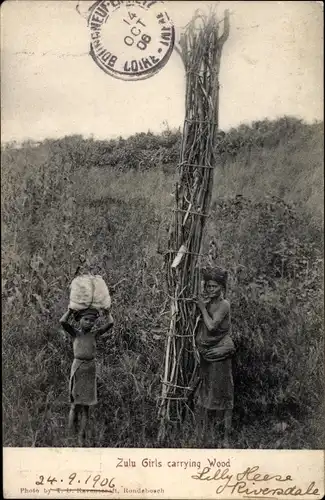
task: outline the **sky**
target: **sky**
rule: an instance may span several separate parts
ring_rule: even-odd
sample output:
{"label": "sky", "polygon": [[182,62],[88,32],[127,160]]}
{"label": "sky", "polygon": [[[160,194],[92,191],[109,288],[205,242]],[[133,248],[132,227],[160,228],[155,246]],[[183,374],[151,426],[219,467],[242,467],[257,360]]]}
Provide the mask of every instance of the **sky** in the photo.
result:
{"label": "sky", "polygon": [[[1,75],[2,141],[40,140],[74,134],[97,138],[124,137],[143,131],[159,132],[167,126],[171,129],[181,127],[184,119],[185,73],[180,56],[175,52],[160,72],[147,80],[126,82],[112,78],[98,67],[89,55],[90,36],[86,21],[76,10],[77,1],[61,0],[7,0],[1,7]],[[177,38],[198,7],[204,11],[211,5],[216,5],[221,19],[225,8],[230,8],[230,35],[223,48],[220,76],[220,129],[224,130],[265,118],[273,119],[285,115],[295,116],[310,122],[323,119],[323,12],[321,3],[313,1],[224,1],[218,2],[196,1],[166,1],[165,7],[175,26]],[[84,2],[80,7],[82,12],[91,2]]]}

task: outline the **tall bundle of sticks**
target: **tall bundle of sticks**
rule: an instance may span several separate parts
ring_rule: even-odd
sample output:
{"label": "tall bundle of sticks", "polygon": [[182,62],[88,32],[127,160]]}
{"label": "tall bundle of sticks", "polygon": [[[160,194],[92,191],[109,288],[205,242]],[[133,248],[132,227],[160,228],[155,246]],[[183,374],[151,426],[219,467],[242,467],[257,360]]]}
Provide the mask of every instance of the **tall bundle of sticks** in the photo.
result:
{"label": "tall bundle of sticks", "polygon": [[[185,117],[180,155],[179,176],[175,191],[175,206],[170,227],[167,253],[165,261],[168,291],[171,302],[171,314],[169,330],[167,334],[161,396],[159,408],[160,425],[159,440],[163,439],[166,433],[167,422],[182,422],[189,399],[193,393],[197,369],[197,359],[195,341],[195,332],[198,319],[198,312],[194,298],[198,296],[201,286],[200,266],[201,246],[204,228],[209,212],[213,181],[213,170],[215,163],[214,152],[218,127],[219,89],[219,72],[222,47],[229,35],[229,12],[225,10],[225,15],[223,21],[218,21],[215,12],[207,16],[196,14],[183,33],[180,42],[181,53],[186,73],[186,88]],[[223,22],[223,31],[220,36],[220,26]]]}

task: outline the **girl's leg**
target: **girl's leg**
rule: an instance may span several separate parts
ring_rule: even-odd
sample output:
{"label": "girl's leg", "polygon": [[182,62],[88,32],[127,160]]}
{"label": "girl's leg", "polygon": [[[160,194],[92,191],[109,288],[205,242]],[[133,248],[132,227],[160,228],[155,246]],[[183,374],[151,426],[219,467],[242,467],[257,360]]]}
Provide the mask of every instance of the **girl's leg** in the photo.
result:
{"label": "girl's leg", "polygon": [[78,421],[78,416],[79,412],[78,409],[78,405],[72,404],[71,405],[71,406],[69,414],[69,429],[75,432],[77,431]]}
{"label": "girl's leg", "polygon": [[224,411],[224,432],[223,447],[225,448],[229,448],[229,433],[231,432],[232,424],[232,410],[230,409]]}
{"label": "girl's leg", "polygon": [[210,420],[209,416],[210,418],[209,410],[205,408],[202,408],[203,413],[202,418],[202,446],[205,447],[207,446],[207,439],[209,439]]}
{"label": "girl's leg", "polygon": [[79,441],[80,446],[82,446],[85,444],[87,425],[88,427],[89,413],[89,406],[83,405],[82,408],[81,420],[80,424]]}
{"label": "girl's leg", "polygon": [[210,410],[210,429],[211,443],[210,443],[212,447],[219,448],[220,436],[220,427],[222,424],[222,414],[223,412],[219,410]]}
{"label": "girl's leg", "polygon": [[207,411],[204,407],[199,406],[196,412],[196,423],[197,425],[196,430],[197,428],[198,444],[202,447],[206,446],[205,445],[205,441],[206,429],[208,421],[207,416]]}

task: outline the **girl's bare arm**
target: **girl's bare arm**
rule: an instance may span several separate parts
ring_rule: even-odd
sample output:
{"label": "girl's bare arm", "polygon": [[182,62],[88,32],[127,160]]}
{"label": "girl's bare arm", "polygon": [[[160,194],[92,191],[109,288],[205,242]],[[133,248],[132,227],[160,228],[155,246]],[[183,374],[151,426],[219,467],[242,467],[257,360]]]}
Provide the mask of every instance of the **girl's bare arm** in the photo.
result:
{"label": "girl's bare arm", "polygon": [[113,327],[114,323],[114,321],[110,313],[109,315],[108,320],[103,326],[99,328],[94,330],[95,335],[98,336],[102,335],[107,332]]}
{"label": "girl's bare arm", "polygon": [[76,331],[75,329],[68,321],[72,313],[72,312],[70,309],[61,317],[60,322],[61,325],[64,330],[73,337],[76,337]]}

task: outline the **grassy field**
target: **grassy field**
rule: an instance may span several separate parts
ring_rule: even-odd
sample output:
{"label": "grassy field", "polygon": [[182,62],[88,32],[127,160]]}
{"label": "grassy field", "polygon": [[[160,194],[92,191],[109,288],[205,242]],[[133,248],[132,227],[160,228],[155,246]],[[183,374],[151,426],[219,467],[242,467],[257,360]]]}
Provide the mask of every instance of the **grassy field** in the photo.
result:
{"label": "grassy field", "polygon": [[[69,369],[73,358],[71,342],[59,328],[58,321],[68,304],[69,284],[82,257],[86,262],[85,269],[100,273],[108,283],[112,293],[115,326],[112,335],[98,344],[99,402],[92,415],[90,445],[98,447],[155,447],[157,434],[157,398],[159,394],[166,329],[169,315],[169,303],[165,293],[163,252],[173,199],[180,133],[167,130],[160,136],[141,134],[125,139],[101,141],[74,136],[35,144],[26,141],[20,148],[8,143],[2,150],[2,318],[4,446],[75,446],[67,431]],[[216,143],[217,161],[211,216],[207,226],[205,247],[212,235],[218,242],[218,262],[229,270],[229,291],[233,320],[233,336],[237,349],[234,367],[236,390],[233,432],[231,442],[232,448],[324,448],[323,238],[323,123],[309,125],[288,117],[273,122],[267,120],[229,131]],[[194,447],[199,445],[194,425],[189,422],[179,432],[170,434],[167,447]]]}

